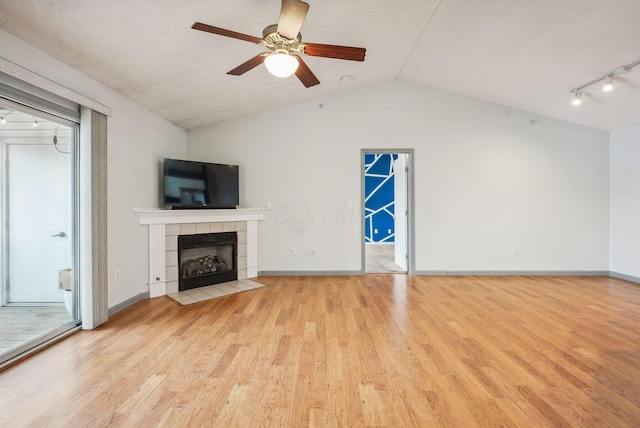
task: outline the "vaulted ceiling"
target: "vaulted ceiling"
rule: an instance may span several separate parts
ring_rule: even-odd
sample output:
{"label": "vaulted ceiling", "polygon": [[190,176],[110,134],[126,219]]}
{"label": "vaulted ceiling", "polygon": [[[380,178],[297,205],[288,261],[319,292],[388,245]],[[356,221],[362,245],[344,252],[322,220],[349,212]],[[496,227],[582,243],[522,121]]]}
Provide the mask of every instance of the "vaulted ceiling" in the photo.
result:
{"label": "vaulted ceiling", "polygon": [[[640,124],[640,68],[624,71],[620,67],[640,60],[640,0],[349,0],[307,0],[311,7],[301,30],[303,41],[362,47],[367,49],[365,62],[357,62],[305,56],[305,61],[322,83],[307,90],[295,77],[277,79],[260,66],[239,77],[225,73],[264,50],[259,45],[190,29],[196,21],[259,37],[266,26],[277,22],[281,5],[279,0],[138,0],[132,1],[94,0],[0,0],[0,27],[183,128],[188,129],[392,79],[399,79],[523,110],[605,130]],[[571,106],[571,90],[617,69],[614,92],[603,93],[600,82],[583,89],[582,106]]]}

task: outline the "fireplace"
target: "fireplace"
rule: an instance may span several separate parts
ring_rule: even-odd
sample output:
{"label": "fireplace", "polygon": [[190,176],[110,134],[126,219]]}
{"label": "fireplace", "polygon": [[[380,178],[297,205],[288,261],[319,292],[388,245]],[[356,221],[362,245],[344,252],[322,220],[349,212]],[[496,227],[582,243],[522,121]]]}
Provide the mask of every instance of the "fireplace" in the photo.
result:
{"label": "fireplace", "polygon": [[178,241],[178,236],[183,235],[216,233],[237,231],[237,276],[239,280],[258,277],[258,228],[259,222],[264,220],[265,208],[240,208],[234,209],[223,209],[209,210],[205,209],[191,210],[172,210],[135,208],[134,212],[138,215],[140,224],[148,227],[149,270],[148,275],[149,297],[153,298],[179,292]]}
{"label": "fireplace", "polygon": [[221,233],[209,233],[178,236],[178,261],[179,291],[230,281],[238,279],[237,261],[238,253],[238,245],[237,232],[223,232]]}

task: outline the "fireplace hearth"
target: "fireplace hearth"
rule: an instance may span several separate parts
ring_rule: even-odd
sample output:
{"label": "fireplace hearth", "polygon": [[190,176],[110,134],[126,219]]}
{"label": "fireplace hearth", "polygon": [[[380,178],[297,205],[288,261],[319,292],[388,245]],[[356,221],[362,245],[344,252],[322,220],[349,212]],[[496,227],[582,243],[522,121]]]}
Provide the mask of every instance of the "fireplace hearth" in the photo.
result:
{"label": "fireplace hearth", "polygon": [[178,236],[178,258],[179,280],[179,292],[199,287],[221,283],[238,279],[237,266],[237,232],[224,232],[218,233],[183,235]]}

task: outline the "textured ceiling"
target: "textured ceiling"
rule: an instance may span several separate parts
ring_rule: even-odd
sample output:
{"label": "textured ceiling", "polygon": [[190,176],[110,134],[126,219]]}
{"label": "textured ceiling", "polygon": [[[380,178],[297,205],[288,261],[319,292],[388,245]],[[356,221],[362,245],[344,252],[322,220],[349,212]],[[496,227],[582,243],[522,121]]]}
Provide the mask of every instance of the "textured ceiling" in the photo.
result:
{"label": "textured ceiling", "polygon": [[[582,107],[572,107],[570,90],[640,58],[640,0],[389,0],[309,1],[311,7],[301,30],[303,41],[364,47],[368,50],[365,63],[310,57],[304,59],[322,83],[306,90],[296,78],[276,79],[261,66],[237,78],[225,73],[264,50],[257,45],[190,29],[196,21],[260,37],[265,26],[276,23],[281,9],[279,0],[143,0],[129,1],[97,0],[0,0],[0,27],[183,128],[188,129],[390,79],[400,79],[507,106],[602,129],[609,130],[640,123],[640,67],[619,75],[613,93],[603,93],[599,83],[584,90]],[[352,78],[340,81],[345,74]]]}

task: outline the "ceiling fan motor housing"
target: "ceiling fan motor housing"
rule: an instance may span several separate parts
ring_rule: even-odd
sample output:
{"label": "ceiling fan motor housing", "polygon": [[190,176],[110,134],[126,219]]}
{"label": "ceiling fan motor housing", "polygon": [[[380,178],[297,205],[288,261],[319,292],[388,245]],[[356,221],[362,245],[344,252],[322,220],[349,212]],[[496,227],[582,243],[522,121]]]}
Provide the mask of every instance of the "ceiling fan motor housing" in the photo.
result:
{"label": "ceiling fan motor housing", "polygon": [[282,53],[286,54],[295,53],[299,54],[304,53],[303,47],[305,46],[301,43],[301,33],[298,33],[295,39],[288,39],[280,35],[277,31],[278,24],[274,24],[266,27],[263,31],[263,39],[261,44],[275,53]]}

